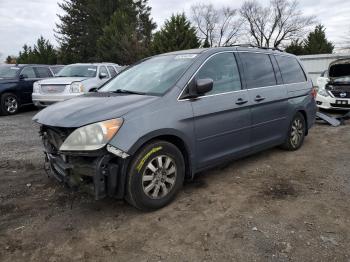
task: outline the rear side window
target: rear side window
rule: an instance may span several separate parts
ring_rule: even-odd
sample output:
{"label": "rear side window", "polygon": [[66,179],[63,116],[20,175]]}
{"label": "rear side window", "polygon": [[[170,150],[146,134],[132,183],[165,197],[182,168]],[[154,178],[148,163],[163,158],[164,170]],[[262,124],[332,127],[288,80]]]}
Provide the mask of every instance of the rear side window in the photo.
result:
{"label": "rear side window", "polygon": [[276,85],[276,80],[275,75],[271,61],[268,55],[264,54],[256,53],[240,53],[240,57],[242,58],[244,64],[245,70],[245,79],[246,77],[247,88],[256,88],[260,87]]}
{"label": "rear side window", "polygon": [[21,71],[21,75],[25,76],[27,78],[36,78],[36,75],[34,70],[33,67],[26,67]]}
{"label": "rear side window", "polygon": [[47,78],[51,77],[51,74],[48,68],[42,67],[36,67],[35,69],[39,78]]}
{"label": "rear side window", "polygon": [[240,77],[235,57],[232,53],[221,53],[214,56],[207,61],[198,72],[195,79],[202,79],[209,78],[213,80],[214,82],[212,91],[209,92],[205,95],[209,95],[222,93],[240,90],[241,86]]}
{"label": "rear side window", "polygon": [[116,75],[117,75],[117,73],[113,66],[108,66],[108,69],[112,78],[113,77]]}
{"label": "rear side window", "polygon": [[306,77],[305,74],[296,58],[292,57],[282,56],[277,56],[279,55],[275,56],[279,66],[282,75],[283,81],[286,84],[297,83],[306,81]]}

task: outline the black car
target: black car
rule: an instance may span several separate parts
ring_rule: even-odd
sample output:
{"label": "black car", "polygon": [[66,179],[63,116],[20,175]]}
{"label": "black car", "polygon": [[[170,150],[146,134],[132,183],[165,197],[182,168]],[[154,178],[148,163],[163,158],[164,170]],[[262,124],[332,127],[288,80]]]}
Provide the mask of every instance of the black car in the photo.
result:
{"label": "black car", "polygon": [[46,78],[53,77],[53,74],[47,65],[42,65],[25,64],[21,65],[0,65],[0,115],[9,115],[17,113],[20,107],[26,105],[32,104],[33,83],[41,79]]}

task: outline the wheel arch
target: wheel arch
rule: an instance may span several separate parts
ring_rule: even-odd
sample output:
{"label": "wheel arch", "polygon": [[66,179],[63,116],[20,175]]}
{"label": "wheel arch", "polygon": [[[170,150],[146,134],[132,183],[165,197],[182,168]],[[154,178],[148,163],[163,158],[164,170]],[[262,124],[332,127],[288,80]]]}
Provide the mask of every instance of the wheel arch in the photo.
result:
{"label": "wheel arch", "polygon": [[297,112],[301,113],[303,115],[305,122],[305,128],[306,126],[305,130],[305,134],[307,137],[308,133],[308,120],[306,111],[303,109],[299,109]]}
{"label": "wheel arch", "polygon": [[186,143],[186,139],[180,134],[167,130],[165,133],[163,129],[163,132],[157,132],[148,134],[141,138],[130,148],[129,152],[131,155],[135,155],[141,148],[147,144],[157,140],[160,140],[168,142],[176,146],[181,152],[184,158],[185,164],[185,168],[186,172],[185,176],[188,180],[189,179],[193,178],[193,171],[192,164],[193,161],[191,160],[192,152],[188,143]]}

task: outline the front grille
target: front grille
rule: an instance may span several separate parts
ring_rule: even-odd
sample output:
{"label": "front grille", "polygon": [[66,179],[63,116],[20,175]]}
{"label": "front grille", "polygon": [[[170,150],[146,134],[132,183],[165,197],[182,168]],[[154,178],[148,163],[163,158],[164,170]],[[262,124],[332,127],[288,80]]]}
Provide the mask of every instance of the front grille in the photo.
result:
{"label": "front grille", "polygon": [[43,139],[44,145],[47,152],[53,154],[57,153],[57,152],[65,140],[69,135],[72,131],[72,130],[64,128],[59,128],[42,126],[41,132]]}
{"label": "front grille", "polygon": [[331,91],[331,93],[332,93],[334,97],[339,98],[350,98],[350,92],[336,91]]}
{"label": "front grille", "polygon": [[66,85],[60,85],[58,84],[54,85],[50,84],[52,85],[41,85],[41,93],[48,94],[53,94],[60,93],[64,92],[64,91],[66,87]]}

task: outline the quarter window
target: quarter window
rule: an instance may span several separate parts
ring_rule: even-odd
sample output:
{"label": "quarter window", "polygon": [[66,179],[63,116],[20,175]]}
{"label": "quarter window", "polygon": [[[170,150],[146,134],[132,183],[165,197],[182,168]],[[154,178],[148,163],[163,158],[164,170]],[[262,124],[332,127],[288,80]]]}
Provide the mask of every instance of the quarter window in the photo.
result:
{"label": "quarter window", "polygon": [[212,91],[206,94],[207,95],[229,92],[239,90],[241,89],[241,85],[239,73],[236,61],[233,53],[220,53],[209,59],[202,67],[196,75],[196,79],[202,79],[209,78],[213,80],[214,82]]}
{"label": "quarter window", "polygon": [[22,75],[26,77],[27,78],[36,78],[36,74],[35,73],[33,67],[26,67],[22,70],[21,75]]}
{"label": "quarter window", "polygon": [[282,56],[275,55],[276,59],[278,63],[282,76],[283,80],[285,84],[297,83],[306,81],[306,77],[305,74],[296,58],[292,57]]}
{"label": "quarter window", "polygon": [[271,61],[268,55],[264,54],[256,53],[240,53],[240,57],[241,57],[245,66],[245,76],[247,84],[247,88],[256,88],[260,87],[276,85],[276,80],[275,75]]}

